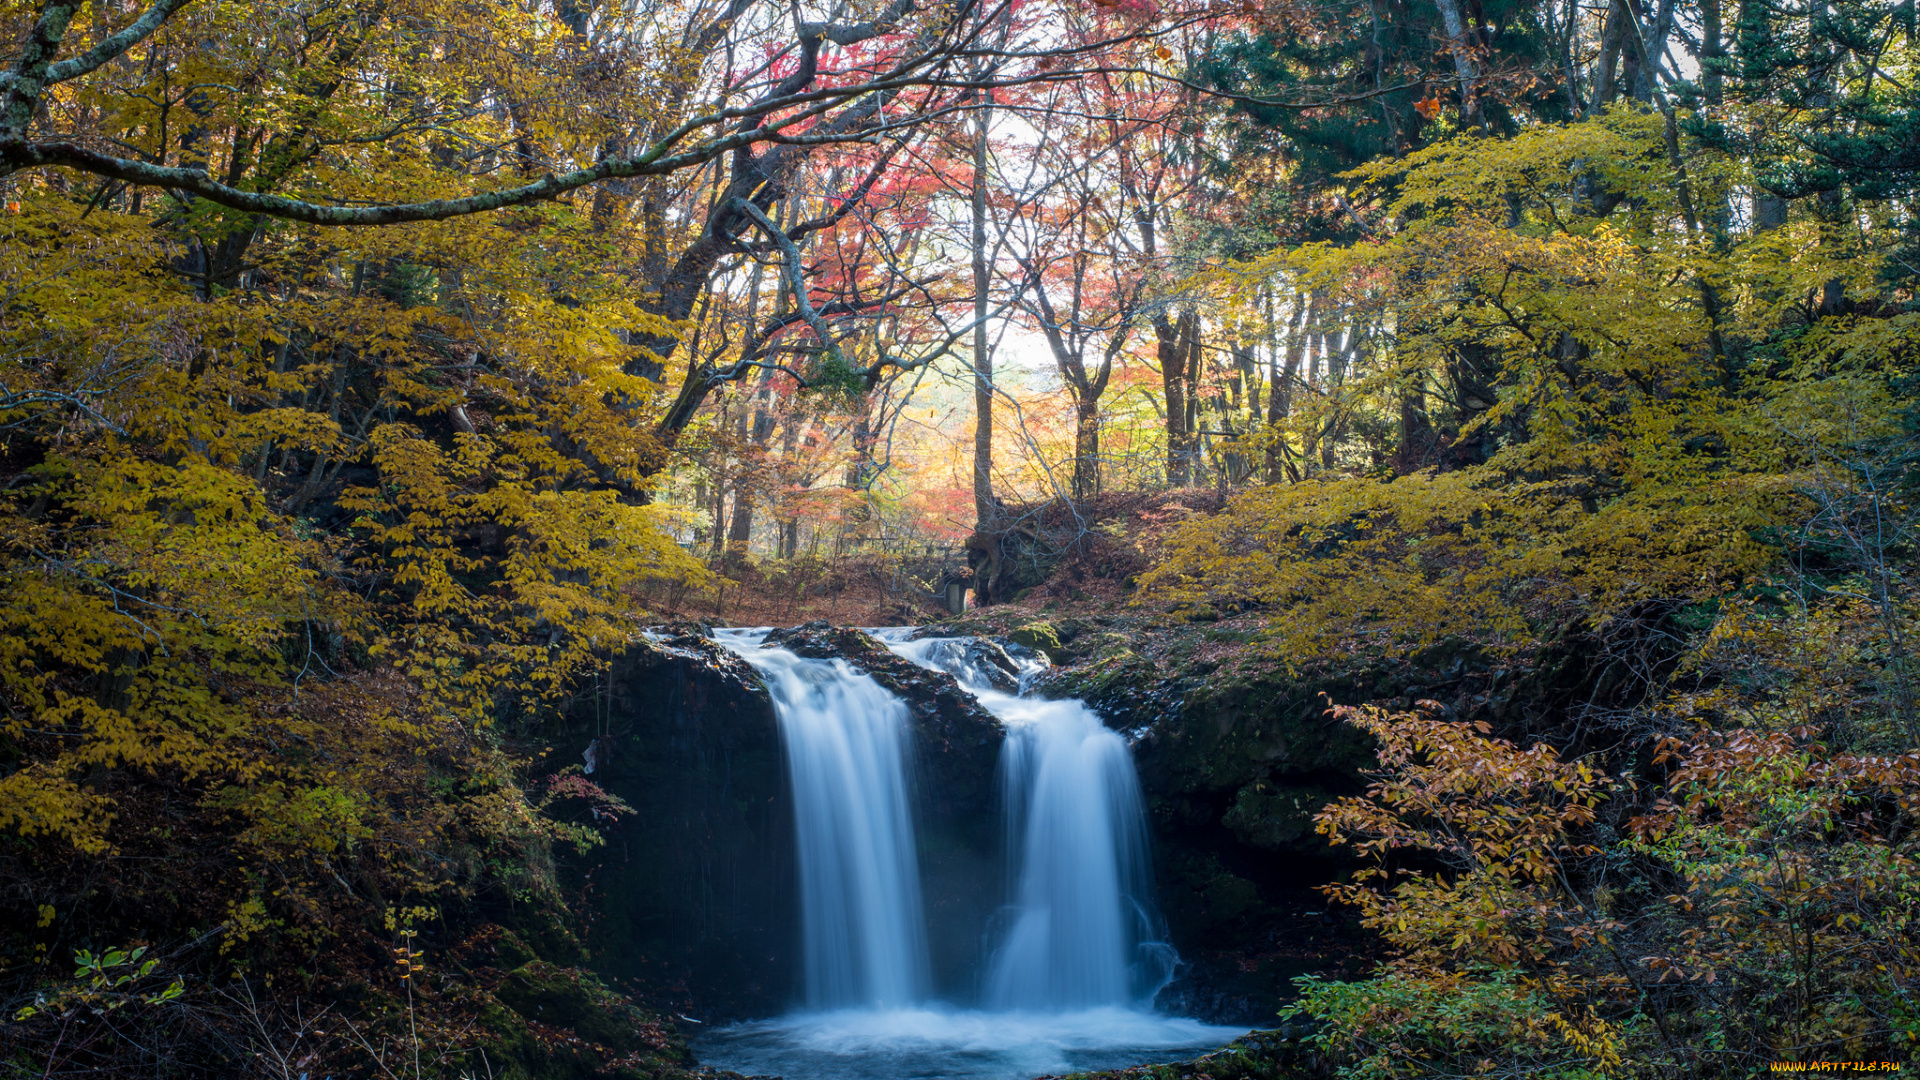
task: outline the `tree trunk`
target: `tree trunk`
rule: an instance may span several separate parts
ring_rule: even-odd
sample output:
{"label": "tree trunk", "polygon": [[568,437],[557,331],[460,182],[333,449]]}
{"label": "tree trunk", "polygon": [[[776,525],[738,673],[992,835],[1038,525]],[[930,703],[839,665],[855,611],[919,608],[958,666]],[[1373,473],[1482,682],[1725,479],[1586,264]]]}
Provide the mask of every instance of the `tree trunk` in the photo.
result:
{"label": "tree trunk", "polygon": [[1721,67],[1725,57],[1722,0],[1701,0],[1701,58],[1703,90],[1707,104],[1714,106],[1722,104],[1724,99],[1724,73]]}
{"label": "tree trunk", "polygon": [[1099,436],[1097,401],[1088,395],[1081,394],[1076,401],[1075,457],[1072,481],[1075,499],[1088,499],[1098,494],[1100,489]]}
{"label": "tree trunk", "polygon": [[713,527],[708,558],[709,563],[718,564],[725,547],[727,531],[725,485],[716,481],[713,491],[712,507]]}
{"label": "tree trunk", "polygon": [[1184,343],[1186,355],[1185,382],[1187,393],[1187,411],[1186,422],[1189,483],[1202,487],[1207,483],[1206,457],[1203,451],[1204,429],[1201,392],[1203,352],[1197,308],[1190,308],[1194,316],[1190,323],[1188,336]]}
{"label": "tree trunk", "polygon": [[976,129],[973,150],[974,171],[971,195],[972,235],[972,268],[974,289],[973,376],[976,417],[974,437],[973,486],[977,528],[984,528],[997,517],[997,506],[992,487],[993,398],[992,365],[986,321],[989,296],[989,267],[987,254],[986,183],[988,156],[989,111],[984,106],[975,116]]}
{"label": "tree trunk", "polygon": [[733,515],[728,527],[726,548],[724,559],[728,564],[739,564],[745,561],[749,551],[754,513],[752,494],[749,485],[741,484],[735,489]]}
{"label": "tree trunk", "polygon": [[[1293,393],[1299,370],[1301,331],[1306,318],[1308,306],[1305,296],[1296,294],[1293,312],[1287,325],[1283,341],[1277,339],[1273,344],[1267,418],[1269,426],[1275,429],[1274,438],[1283,437],[1278,430],[1282,422],[1290,416]],[[1276,484],[1284,478],[1286,450],[1283,446],[1268,450],[1267,459],[1267,480]]]}
{"label": "tree trunk", "polygon": [[1485,130],[1486,124],[1476,87],[1477,66],[1472,54],[1473,47],[1479,35],[1467,26],[1458,0],[1435,0],[1449,38],[1449,46],[1460,88],[1462,115],[1467,124]]}
{"label": "tree trunk", "polygon": [[1595,84],[1593,98],[1596,109],[1612,102],[1618,91],[1617,73],[1626,29],[1624,14],[1620,6],[1626,0],[1611,0],[1603,26],[1601,50],[1594,74]]}
{"label": "tree trunk", "polygon": [[1176,319],[1170,321],[1163,312],[1154,318],[1157,358],[1161,368],[1164,394],[1168,485],[1174,487],[1187,486],[1191,481],[1192,434],[1188,421],[1190,387],[1188,381],[1189,349],[1198,345],[1198,311],[1190,304],[1183,307]]}

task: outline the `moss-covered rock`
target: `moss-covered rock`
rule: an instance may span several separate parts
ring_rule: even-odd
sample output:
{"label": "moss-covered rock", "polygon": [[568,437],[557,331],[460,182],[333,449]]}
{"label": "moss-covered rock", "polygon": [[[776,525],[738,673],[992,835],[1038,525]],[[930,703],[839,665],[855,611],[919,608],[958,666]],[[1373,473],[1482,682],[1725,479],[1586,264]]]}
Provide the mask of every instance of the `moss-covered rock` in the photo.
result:
{"label": "moss-covered rock", "polygon": [[1064,647],[1058,630],[1046,621],[1035,621],[1016,628],[1007,636],[1012,642],[1045,655],[1050,662],[1057,664],[1066,662],[1071,656]]}
{"label": "moss-covered rock", "polygon": [[[409,1047],[417,1031],[423,1045],[422,1075],[435,1077],[490,1076],[498,1080],[583,1080],[612,1077],[628,1080],[690,1080],[703,1074],[671,1019],[641,1007],[608,986],[596,971],[539,958],[533,946],[511,929],[492,923],[428,963],[434,977],[422,979],[422,1014],[442,1016],[441,1021],[414,1028],[406,1002],[396,999],[379,1009],[387,1029],[374,1041]],[[449,1041],[446,1016],[466,1016],[458,1037]]]}
{"label": "moss-covered rock", "polygon": [[1241,841],[1256,848],[1279,851],[1314,842],[1316,814],[1341,793],[1317,784],[1278,784],[1257,781],[1242,785],[1222,822]]}
{"label": "moss-covered rock", "polygon": [[649,1044],[648,1025],[652,1020],[622,998],[608,990],[592,972],[536,960],[512,971],[494,994],[502,1003],[528,1021],[568,1028],[581,1038],[621,1055]]}

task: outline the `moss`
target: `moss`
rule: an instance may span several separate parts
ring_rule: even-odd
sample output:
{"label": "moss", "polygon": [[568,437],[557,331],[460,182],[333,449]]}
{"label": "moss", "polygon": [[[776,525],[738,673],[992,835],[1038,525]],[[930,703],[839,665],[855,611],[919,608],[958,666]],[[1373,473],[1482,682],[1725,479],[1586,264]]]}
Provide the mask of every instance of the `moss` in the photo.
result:
{"label": "moss", "polygon": [[624,1001],[605,989],[590,973],[537,960],[513,971],[495,994],[502,1002],[529,1021],[569,1028],[583,1038],[620,1051],[629,1050]]}
{"label": "moss", "polygon": [[1207,901],[1216,918],[1224,921],[1242,918],[1260,905],[1257,887],[1252,882],[1231,873],[1222,873],[1216,875],[1208,881],[1206,888]]}
{"label": "moss", "polygon": [[503,929],[493,940],[492,945],[495,965],[504,970],[513,970],[537,959],[537,953],[517,934],[510,930]]}
{"label": "moss", "polygon": [[[528,958],[536,955],[559,963],[576,964],[586,961],[586,953],[575,931],[560,911],[545,905],[537,904],[517,904],[509,911],[502,914],[500,920],[506,927],[513,945],[507,947],[523,950]],[[513,967],[503,961],[502,967]]]}
{"label": "moss", "polygon": [[507,1080],[582,1080],[588,1077],[648,1077],[660,1080],[689,1076],[694,1065],[692,1055],[669,1024],[607,988],[592,972],[536,960],[513,970],[493,993],[498,1002],[482,1009],[479,1026],[489,1034],[484,1046],[497,1077]]}
{"label": "moss", "polygon": [[1014,643],[1043,654],[1054,664],[1066,663],[1072,657],[1063,646],[1059,632],[1051,623],[1043,621],[1034,621],[1018,627],[1007,636]]}

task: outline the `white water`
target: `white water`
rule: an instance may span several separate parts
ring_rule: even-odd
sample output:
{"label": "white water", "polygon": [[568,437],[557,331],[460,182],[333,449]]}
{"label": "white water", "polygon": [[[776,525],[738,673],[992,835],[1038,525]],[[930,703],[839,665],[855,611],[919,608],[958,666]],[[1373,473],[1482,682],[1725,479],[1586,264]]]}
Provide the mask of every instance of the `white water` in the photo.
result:
{"label": "white water", "polygon": [[927,947],[908,787],[906,704],[842,660],[808,660],[784,649],[759,647],[765,630],[721,630],[716,639],[753,665],[766,684],[775,704],[795,802],[801,901],[802,951],[807,1007],[816,1010],[852,1007],[898,1008],[924,1001],[929,985]]}
{"label": "white water", "polygon": [[1245,1033],[1244,1028],[1226,1028],[1119,1007],[1062,1012],[991,1012],[930,1007],[803,1014],[727,1027],[695,1039],[694,1048],[702,1064],[752,1075],[776,1075],[792,1080],[1020,1080],[1042,1075],[1114,1068],[1179,1059],[1216,1048]]}
{"label": "white water", "polygon": [[[990,1008],[1059,1011],[1111,1006],[1146,1006],[1171,976],[1176,956],[1161,938],[1153,911],[1144,814],[1136,775],[1126,743],[1081,702],[1018,697],[995,688],[986,675],[967,660],[965,639],[906,639],[910,631],[888,630],[875,632],[893,651],[923,666],[952,673],[1008,729],[1001,760],[1011,892],[1004,933],[993,949],[983,1002]],[[1022,681],[1046,665],[1037,661],[1022,666]]]}
{"label": "white water", "polygon": [[[806,1010],[783,1018],[722,1028],[696,1040],[703,1063],[747,1073],[779,1073],[791,1080],[896,1080],[909,1077],[1014,1080],[1043,1073],[1122,1067],[1220,1046],[1244,1031],[1153,1014],[1149,1002],[1170,976],[1175,956],[1156,931],[1140,793],[1126,743],[1080,702],[1031,699],[1005,692],[968,659],[965,639],[907,640],[911,631],[875,631],[891,650],[923,666],[952,673],[1008,729],[1001,760],[1011,891],[1000,928],[991,941],[981,1010],[960,1009],[928,1000],[926,937],[909,803],[906,706],[846,662],[805,660],[783,649],[761,647],[765,630],[718,630],[719,641],[752,663],[772,692],[790,765],[799,843]],[[1022,663],[1021,682],[1045,663]]]}

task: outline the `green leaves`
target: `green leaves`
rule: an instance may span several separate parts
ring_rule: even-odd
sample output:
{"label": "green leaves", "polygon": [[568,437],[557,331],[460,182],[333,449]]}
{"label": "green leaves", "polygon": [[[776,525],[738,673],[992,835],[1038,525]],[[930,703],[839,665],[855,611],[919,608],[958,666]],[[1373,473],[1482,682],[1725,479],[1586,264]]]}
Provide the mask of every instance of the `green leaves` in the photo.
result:
{"label": "green leaves", "polygon": [[16,1010],[14,1021],[24,1021],[43,1014],[62,1014],[81,1008],[100,1015],[131,1006],[163,1006],[180,998],[185,990],[184,980],[176,976],[163,986],[157,986],[150,978],[161,961],[157,959],[142,959],[149,950],[145,945],[130,950],[110,949],[98,955],[84,948],[74,953],[75,970],[72,980],[41,991],[35,995],[34,1003]]}

